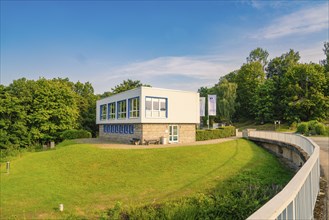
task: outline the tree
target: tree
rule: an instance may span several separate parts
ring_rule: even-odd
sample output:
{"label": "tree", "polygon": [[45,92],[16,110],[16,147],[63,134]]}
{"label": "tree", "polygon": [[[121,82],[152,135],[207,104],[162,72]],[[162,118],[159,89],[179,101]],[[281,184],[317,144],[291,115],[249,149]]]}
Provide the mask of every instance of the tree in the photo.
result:
{"label": "tree", "polygon": [[76,95],[72,88],[72,84],[70,82],[66,82],[60,79],[47,80],[47,79],[42,78],[34,82],[34,90],[32,91],[33,97],[33,101],[31,105],[31,111],[28,115],[29,121],[28,126],[31,130],[31,132],[34,136],[34,139],[40,142],[45,142],[53,140],[57,140],[60,132],[71,129],[77,128],[78,126],[77,120],[79,115],[79,108],[78,110]]}
{"label": "tree", "polygon": [[237,116],[241,118],[253,119],[254,115],[253,108],[253,97],[255,94],[257,88],[260,84],[264,82],[265,78],[265,74],[262,67],[261,63],[257,62],[251,62],[253,63],[244,64],[238,72],[236,76],[237,92],[237,101],[239,106],[236,112]]}
{"label": "tree", "polygon": [[6,145],[12,145],[22,147],[26,147],[35,145],[50,141],[58,141],[59,133],[65,130],[77,128],[78,124],[77,120],[79,115],[79,110],[77,104],[77,96],[72,87],[73,83],[69,82],[68,79],[59,79],[47,80],[41,77],[38,81],[22,79],[15,80],[7,87],[1,87],[1,101],[2,107],[0,112],[1,136],[7,136],[7,138],[1,138],[1,146]]}
{"label": "tree", "polygon": [[[325,42],[324,44],[324,48],[323,51],[326,57],[326,59],[320,61],[320,63],[323,67],[324,65],[325,70],[326,84],[329,85],[329,42]],[[325,93],[326,96],[329,96],[329,86],[327,86]]]}
{"label": "tree", "polygon": [[235,70],[231,72],[220,78],[219,81],[223,81],[221,80],[225,79],[229,82],[231,83],[235,83],[237,74],[238,72],[238,70]]}
{"label": "tree", "polygon": [[258,86],[255,92],[255,96],[253,98],[253,102],[254,106],[253,110],[255,114],[255,119],[259,122],[263,123],[268,122],[270,122],[274,120],[274,107],[275,85],[273,80],[271,79],[267,79],[266,81]]}
{"label": "tree", "polygon": [[286,120],[291,122],[298,121],[321,120],[327,118],[329,115],[329,97],[325,95],[325,91],[327,86],[325,79],[324,68],[320,65],[310,63],[312,64],[298,64],[290,67],[284,77],[283,82],[283,102],[285,106],[284,117]]}
{"label": "tree", "polygon": [[325,42],[324,45],[324,47],[323,51],[326,57],[326,59],[320,61],[320,64],[324,66],[325,67],[325,71],[328,72],[329,72],[329,42]]}
{"label": "tree", "polygon": [[258,47],[250,52],[249,56],[246,59],[248,64],[249,63],[253,62],[257,62],[261,63],[264,71],[266,66],[268,62],[267,57],[268,59],[269,53],[267,52],[268,51]]}
{"label": "tree", "polygon": [[229,82],[227,79],[223,78],[224,79],[221,79],[219,83],[215,85],[214,90],[216,91],[217,97],[217,107],[219,118],[220,120],[225,121],[231,123],[233,114],[235,113],[236,103],[235,104],[236,97],[236,93],[237,85],[238,84]]}
{"label": "tree", "polygon": [[88,131],[91,132],[92,136],[95,137],[98,129],[98,127],[95,122],[96,114],[96,103],[97,97],[94,93],[94,90],[92,86],[89,82],[84,83],[84,84],[78,81],[78,82],[74,84],[74,90],[77,95],[77,103],[79,110],[78,124],[80,129],[83,129]]}
{"label": "tree", "polygon": [[147,87],[151,87],[150,85],[144,84],[143,84],[138,80],[132,81],[134,80],[129,79],[128,80],[124,80],[123,83],[122,83],[118,85],[114,87],[116,88],[112,88],[112,92],[110,93],[115,94],[120,93],[125,91],[140,87],[142,86]]}
{"label": "tree", "polygon": [[279,57],[276,57],[271,60],[268,65],[266,69],[267,71],[266,76],[267,74],[267,79],[272,79],[274,83],[275,91],[273,94],[274,98],[273,97],[274,107],[274,119],[278,119],[283,120],[284,116],[284,110],[286,106],[285,105],[282,101],[284,98],[283,96],[284,92],[283,90],[285,89],[283,83],[283,79],[285,75],[289,68],[298,64],[300,57],[299,52],[295,52],[294,50],[290,49],[289,52],[283,54]]}
{"label": "tree", "polygon": [[280,57],[276,57],[270,61],[266,69],[267,73],[267,78],[277,78],[281,77],[287,72],[288,68],[299,63],[300,57],[299,52],[295,52],[294,50],[290,49],[289,52],[286,53],[281,55]]}
{"label": "tree", "polygon": [[111,91],[107,91],[100,95],[100,98],[103,98],[111,96],[115,94],[119,93],[133,89],[144,86],[145,87],[152,87],[149,85],[141,83],[139,80],[135,80],[127,79],[129,80],[124,80],[123,82],[118,85],[117,85],[113,88],[111,88]]}
{"label": "tree", "polygon": [[11,95],[8,91],[8,87],[0,85],[0,149],[17,148],[21,146],[28,147],[31,143],[28,133],[28,129],[26,125],[27,121],[26,112],[24,109],[24,106],[20,105],[18,98]]}

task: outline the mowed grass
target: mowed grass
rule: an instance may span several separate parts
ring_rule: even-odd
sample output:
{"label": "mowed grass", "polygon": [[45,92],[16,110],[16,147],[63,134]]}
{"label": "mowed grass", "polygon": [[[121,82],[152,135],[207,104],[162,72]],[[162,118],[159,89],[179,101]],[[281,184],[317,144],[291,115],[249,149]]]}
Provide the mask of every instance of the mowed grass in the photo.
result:
{"label": "mowed grass", "polygon": [[[215,187],[239,174],[252,171],[258,174],[254,177],[260,181],[277,184],[288,180],[292,174],[284,168],[274,156],[247,140],[240,139],[219,144],[170,148],[146,149],[101,149],[89,144],[73,144],[53,150],[35,153],[28,153],[22,157],[11,161],[11,167],[10,174],[6,174],[5,163],[1,167],[1,196],[0,207],[1,219],[15,218],[20,219],[38,219],[64,218],[70,215],[81,216],[88,218],[96,218],[103,211],[111,207],[119,201],[126,206],[136,206],[174,199],[184,196],[190,196],[200,192],[204,192]],[[60,203],[64,204],[64,213],[59,212],[58,207]]]}

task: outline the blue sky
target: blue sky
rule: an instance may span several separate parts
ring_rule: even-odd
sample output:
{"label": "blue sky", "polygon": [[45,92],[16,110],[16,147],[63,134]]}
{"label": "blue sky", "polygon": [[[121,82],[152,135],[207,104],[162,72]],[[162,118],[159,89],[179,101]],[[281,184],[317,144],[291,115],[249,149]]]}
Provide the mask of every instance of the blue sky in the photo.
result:
{"label": "blue sky", "polygon": [[29,79],[67,77],[72,81],[92,82],[96,93],[103,93],[126,79],[141,80],[143,83],[158,87],[196,91],[200,86],[211,86],[216,83],[220,77],[240,67],[245,61],[250,51],[258,47],[267,49],[271,58],[278,56],[292,49],[299,51],[303,62],[317,62],[325,57],[322,50],[324,41],[328,41],[329,1],[243,1],[1,1],[1,84],[9,85],[13,80],[24,77]]}

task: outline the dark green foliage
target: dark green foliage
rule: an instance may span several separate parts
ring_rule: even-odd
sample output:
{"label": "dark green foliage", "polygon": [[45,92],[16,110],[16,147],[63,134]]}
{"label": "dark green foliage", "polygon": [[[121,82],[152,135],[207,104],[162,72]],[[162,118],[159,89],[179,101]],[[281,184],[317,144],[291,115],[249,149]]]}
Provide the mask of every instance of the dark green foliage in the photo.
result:
{"label": "dark green foliage", "polygon": [[58,78],[49,80],[42,78],[38,80],[28,80],[23,78],[14,81],[8,86],[0,86],[0,148],[8,150],[1,155],[11,155],[7,151],[17,152],[15,149],[25,148],[29,150],[34,151],[42,145],[50,141],[61,141],[60,133],[66,130],[80,128],[96,134],[95,116],[96,98],[94,91],[90,83],[82,83],[78,82],[75,84],[66,79],[62,79]]}
{"label": "dark green foliage", "polygon": [[209,130],[197,130],[196,133],[196,141],[200,141],[214,139],[229,137],[234,136],[236,131],[234,126],[225,126],[227,127],[222,127],[217,129]]}
{"label": "dark green foliage", "polygon": [[[90,137],[90,133],[96,138],[98,127],[95,122],[96,114],[96,101],[100,96],[94,94],[94,90],[92,86],[89,82],[83,83],[79,82],[75,83],[71,82],[67,79],[55,78],[50,80],[43,78],[36,80],[30,80],[22,78],[12,82],[9,86],[0,85],[0,149],[8,149],[2,152],[2,155],[11,155],[10,151],[16,155],[20,148],[25,148],[33,151],[46,143],[53,141],[58,142],[66,138],[83,138]],[[140,86],[149,86],[141,84],[139,81],[128,80],[112,89],[111,95],[117,93]],[[82,132],[78,131],[72,133],[71,129],[86,130]],[[65,130],[69,130],[67,134],[65,133],[63,137],[59,137]]]}
{"label": "dark green foliage", "polygon": [[97,134],[98,127],[95,122],[96,114],[96,103],[97,97],[98,96],[94,95],[94,90],[92,86],[88,81],[84,84],[80,82],[78,82],[74,84],[74,91],[76,92],[77,96],[77,101],[80,113],[78,119],[78,127],[87,131],[91,132],[93,137],[96,137],[96,132]]}
{"label": "dark green foliage", "polygon": [[66,140],[73,139],[86,138],[90,138],[92,137],[91,133],[85,130],[78,130],[72,129],[74,130],[67,130],[61,133],[60,137],[62,138],[60,139]]}
{"label": "dark green foliage", "polygon": [[1,89],[1,99],[2,105],[0,113],[0,123],[1,133],[0,148],[8,148],[9,146],[28,147],[39,145],[46,142],[58,140],[58,133],[67,129],[71,129],[77,127],[77,120],[79,113],[76,99],[76,95],[72,89],[72,84],[66,79],[56,79],[48,80],[41,78],[36,81],[23,78],[15,81],[7,87]]}
{"label": "dark green foliage", "polygon": [[[299,63],[301,57],[298,52],[291,49],[286,53],[267,62],[268,52],[260,47],[251,51],[247,60],[247,64],[243,64],[240,69],[230,73],[220,78],[220,83],[225,78],[228,82],[237,84],[236,93],[236,98],[233,105],[228,105],[227,99],[218,99],[218,110],[216,119],[223,122],[223,118],[227,118],[227,112],[228,106],[234,106],[235,113],[232,118],[234,122],[249,120],[261,123],[272,122],[276,120],[289,123],[313,120],[323,121],[329,119],[329,67],[328,63],[329,51],[329,42],[325,42],[323,50],[327,58],[319,63],[321,64],[309,63]],[[215,93],[218,88],[217,84],[211,88],[207,88],[208,94]],[[204,96],[202,88],[198,92],[200,92],[200,96]]]}

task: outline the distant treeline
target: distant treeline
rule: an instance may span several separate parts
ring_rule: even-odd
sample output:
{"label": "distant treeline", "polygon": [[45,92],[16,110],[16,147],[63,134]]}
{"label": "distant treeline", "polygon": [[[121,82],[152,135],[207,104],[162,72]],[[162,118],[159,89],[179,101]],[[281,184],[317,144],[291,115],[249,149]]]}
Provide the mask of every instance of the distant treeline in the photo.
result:
{"label": "distant treeline", "polygon": [[210,88],[202,87],[198,90],[201,96],[205,97],[209,94],[217,94],[217,116],[211,118],[211,121],[231,122],[233,121],[248,120],[257,121],[261,123],[272,122],[278,120],[289,123],[313,120],[323,121],[329,119],[329,42],[325,42],[323,50],[327,59],[319,61],[319,64],[313,63],[300,63],[300,57],[299,53],[292,50],[268,61],[268,52],[262,48],[258,48],[250,52],[247,58],[247,63],[243,64],[240,69],[234,71],[220,78],[218,83]]}
{"label": "distant treeline", "polygon": [[8,86],[0,85],[0,149],[15,149],[22,148],[37,147],[50,141],[60,141],[62,133],[67,130],[78,129],[89,131],[95,137],[97,134],[98,128],[95,122],[96,118],[96,100],[127,90],[141,86],[149,86],[142,84],[138,81],[127,80],[101,95],[95,95],[93,86],[88,82],[84,83],[78,82],[74,83],[69,81],[69,79],[60,79],[62,78],[50,79],[29,80],[22,78],[14,81]]}
{"label": "distant treeline", "polygon": [[[220,78],[218,83],[211,88],[203,87],[199,88],[200,96],[205,96],[209,94],[217,94],[217,116],[210,119],[214,121],[230,122],[240,120],[255,120],[261,122],[271,122],[275,120],[281,120],[289,123],[313,120],[328,120],[329,116],[329,42],[325,42],[324,47],[326,58],[318,63],[299,63],[300,58],[299,53],[292,50],[268,61],[268,52],[260,48],[253,50],[247,58],[247,63],[243,64],[241,68]],[[62,132],[67,130],[78,129],[89,131],[93,136],[97,136],[96,113],[96,100],[108,96],[141,86],[147,86],[138,81],[127,80],[101,95],[96,95],[92,86],[89,82],[83,83],[79,82],[73,83],[66,78],[30,80],[22,78],[14,81],[8,86],[0,85],[0,149],[40,146],[50,141],[60,141]]]}

